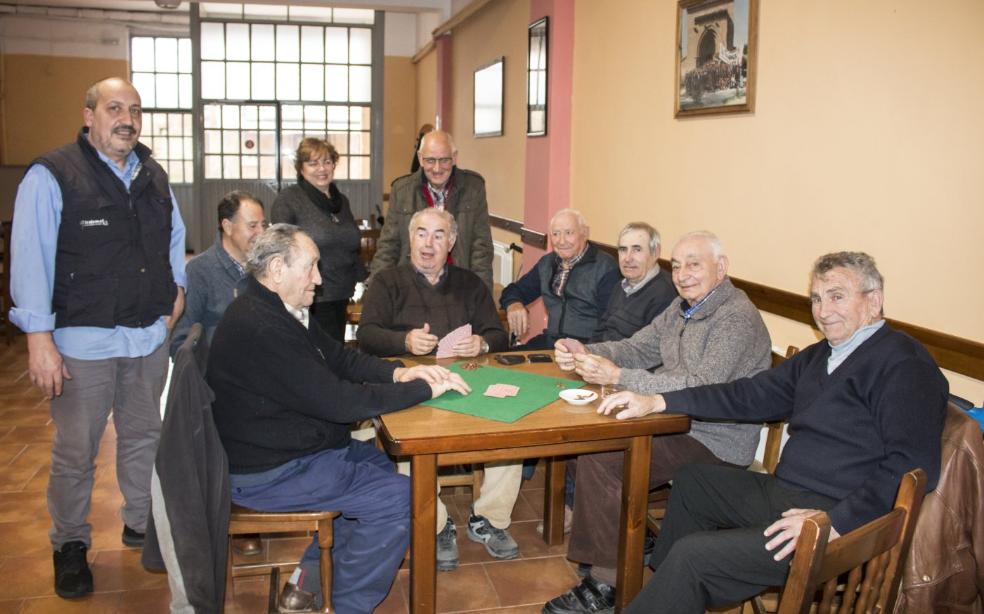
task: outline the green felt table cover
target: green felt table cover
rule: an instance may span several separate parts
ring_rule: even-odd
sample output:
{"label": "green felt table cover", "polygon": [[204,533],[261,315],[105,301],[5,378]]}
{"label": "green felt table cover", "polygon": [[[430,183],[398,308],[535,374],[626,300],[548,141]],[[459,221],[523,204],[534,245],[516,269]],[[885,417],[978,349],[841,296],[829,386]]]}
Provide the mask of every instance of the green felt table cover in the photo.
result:
{"label": "green felt table cover", "polygon": [[[473,391],[466,396],[454,391],[449,391],[437,398],[421,403],[423,405],[508,423],[514,422],[526,415],[558,399],[558,393],[563,389],[584,387],[584,383],[580,381],[539,375],[512,369],[483,366],[471,371],[462,369],[463,363],[457,363],[450,366],[450,370],[461,375]],[[483,395],[487,388],[494,384],[509,384],[520,387],[516,397],[496,398]]]}

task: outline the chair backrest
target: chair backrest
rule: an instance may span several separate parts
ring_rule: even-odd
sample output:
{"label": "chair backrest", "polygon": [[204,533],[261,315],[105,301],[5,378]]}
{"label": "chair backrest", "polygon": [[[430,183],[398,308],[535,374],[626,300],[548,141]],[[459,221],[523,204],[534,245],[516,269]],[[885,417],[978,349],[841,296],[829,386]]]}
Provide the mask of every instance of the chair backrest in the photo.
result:
{"label": "chair backrest", "polygon": [[[771,422],[766,424],[767,431],[766,442],[763,455],[762,465],[767,472],[771,474],[774,473],[780,457],[781,446],[784,422]],[[774,351],[772,353],[772,367],[775,367],[798,352],[799,348],[789,345],[784,355]]]}
{"label": "chair backrest", "polygon": [[908,550],[926,486],[926,474],[920,469],[914,469],[902,477],[894,508],[888,513],[829,543],[830,520],[825,513],[814,514],[804,522],[778,610],[779,614],[809,613],[814,602],[818,613],[839,612],[892,612],[901,581],[902,563]]}

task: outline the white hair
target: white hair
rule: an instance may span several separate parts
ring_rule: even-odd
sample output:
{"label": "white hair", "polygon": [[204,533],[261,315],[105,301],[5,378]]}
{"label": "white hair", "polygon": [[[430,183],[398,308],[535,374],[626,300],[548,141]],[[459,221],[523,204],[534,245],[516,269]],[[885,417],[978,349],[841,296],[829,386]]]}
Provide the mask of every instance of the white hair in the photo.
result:
{"label": "white hair", "polygon": [[706,241],[710,247],[714,258],[717,259],[725,255],[725,251],[719,238],[712,232],[704,230],[699,230],[686,233],[678,240],[677,244],[689,239],[701,239]]}
{"label": "white hair", "polygon": [[586,220],[580,212],[571,208],[566,208],[558,211],[552,216],[547,227],[552,227],[555,221],[560,217],[564,215],[569,215],[574,217],[577,222],[578,226],[581,230],[588,228]]}
{"label": "white hair", "polygon": [[408,233],[412,236],[417,223],[418,218],[428,214],[440,216],[448,224],[449,230],[449,239],[453,242],[456,240],[458,232],[458,225],[453,215],[446,210],[429,207],[418,211],[412,216],[408,225]]}

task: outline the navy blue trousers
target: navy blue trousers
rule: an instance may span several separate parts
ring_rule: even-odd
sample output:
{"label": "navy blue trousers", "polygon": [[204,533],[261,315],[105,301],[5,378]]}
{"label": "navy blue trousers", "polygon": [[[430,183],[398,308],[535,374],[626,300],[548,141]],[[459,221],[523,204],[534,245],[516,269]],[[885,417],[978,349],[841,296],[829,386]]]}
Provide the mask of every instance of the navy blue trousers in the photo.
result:
{"label": "navy blue trousers", "polygon": [[[369,614],[387,596],[409,543],[410,513],[410,483],[407,477],[396,473],[394,464],[371,444],[353,440],[348,447],[324,451],[294,460],[264,473],[231,475],[232,498],[235,503],[261,511],[271,512],[317,510],[341,512],[333,524],[333,568],[332,601],[337,614]],[[303,555],[301,566],[305,573],[302,589],[319,594],[319,550],[316,536]]]}

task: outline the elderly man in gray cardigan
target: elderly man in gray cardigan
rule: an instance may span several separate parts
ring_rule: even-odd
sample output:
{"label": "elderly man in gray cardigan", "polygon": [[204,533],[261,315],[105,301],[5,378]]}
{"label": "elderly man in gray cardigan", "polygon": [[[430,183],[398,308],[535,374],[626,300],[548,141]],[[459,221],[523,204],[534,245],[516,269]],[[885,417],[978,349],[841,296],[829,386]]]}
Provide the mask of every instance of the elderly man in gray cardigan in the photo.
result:
{"label": "elderly man in gray cardigan", "polygon": [[[758,311],[745,294],[733,286],[727,275],[728,260],[715,234],[698,230],[682,237],[672,251],[672,278],[680,296],[656,318],[630,338],[621,341],[584,345],[566,338],[556,342],[556,361],[562,369],[575,371],[590,383],[618,386],[634,392],[652,394],[706,384],[726,382],[753,375],[770,367],[771,338]],[[542,610],[548,614],[610,612],[614,605],[616,553],[610,544],[617,543],[623,454],[619,452],[579,456],[576,462],[574,512],[568,558],[592,565],[591,571],[578,586],[548,602]],[[680,467],[695,462],[747,466],[753,461],[761,425],[694,421],[688,434],[654,437],[650,473],[650,489],[668,482]]]}

